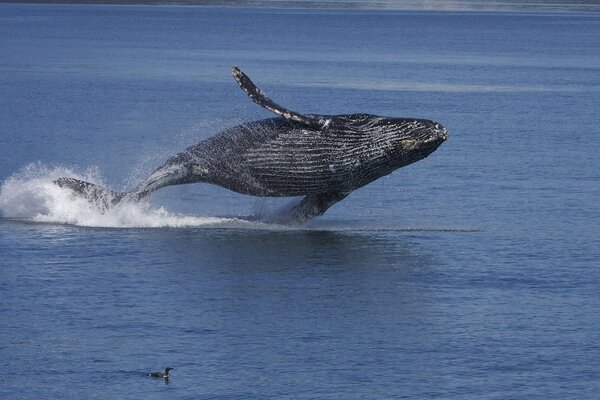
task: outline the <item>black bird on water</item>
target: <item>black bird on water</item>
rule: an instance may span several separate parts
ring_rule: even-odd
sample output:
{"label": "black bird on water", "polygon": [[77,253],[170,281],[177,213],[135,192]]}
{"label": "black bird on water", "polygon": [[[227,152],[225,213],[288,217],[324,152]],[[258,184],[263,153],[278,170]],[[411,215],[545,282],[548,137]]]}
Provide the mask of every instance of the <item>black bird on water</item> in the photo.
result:
{"label": "black bird on water", "polygon": [[157,378],[169,379],[169,372],[174,368],[168,367],[166,367],[164,372],[151,372],[146,375],[149,376]]}

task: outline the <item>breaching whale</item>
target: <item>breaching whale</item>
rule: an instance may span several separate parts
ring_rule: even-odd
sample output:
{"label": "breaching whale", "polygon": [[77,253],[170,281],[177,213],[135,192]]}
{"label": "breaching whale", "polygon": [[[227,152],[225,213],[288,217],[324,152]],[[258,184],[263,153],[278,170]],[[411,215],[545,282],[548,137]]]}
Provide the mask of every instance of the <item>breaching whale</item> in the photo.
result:
{"label": "breaching whale", "polygon": [[173,156],[130,192],[115,192],[91,183],[66,177],[54,181],[59,187],[68,188],[94,202],[103,210],[125,201],[136,201],[164,186],[204,182],[218,185],[238,193],[264,197],[304,196],[303,200],[273,221],[302,223],[325,212],[329,207],[343,199],[351,192],[399,168],[425,158],[447,139],[447,130],[439,123],[425,119],[403,118],[390,118],[367,114],[322,115],[302,114],[290,110],[272,101],[239,68],[234,67],[231,73],[240,86],[254,102],[278,115],[278,117],[245,123],[225,130]]}

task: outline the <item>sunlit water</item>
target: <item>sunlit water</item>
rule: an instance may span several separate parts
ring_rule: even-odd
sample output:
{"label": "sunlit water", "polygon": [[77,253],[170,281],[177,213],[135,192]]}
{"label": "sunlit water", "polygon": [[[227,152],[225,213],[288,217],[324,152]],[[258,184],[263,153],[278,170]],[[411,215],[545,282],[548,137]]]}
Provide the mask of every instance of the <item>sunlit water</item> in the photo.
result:
{"label": "sunlit water", "polygon": [[[0,362],[7,373],[0,375],[0,398],[146,399],[165,398],[313,399],[468,398],[594,398],[600,387],[599,313],[600,205],[600,151],[597,109],[600,102],[600,14],[449,13],[388,11],[241,9],[171,7],[0,5]],[[308,113],[364,112],[435,119],[448,127],[450,138],[430,157],[360,189],[305,227],[272,225],[251,221],[298,199],[255,199],[206,184],[163,188],[141,203],[126,203],[105,213],[51,182],[61,176],[73,176],[123,191],[131,188],[171,155],[234,124],[272,116],[249,100],[228,74],[232,65],[240,65],[270,97],[292,109]],[[168,386],[143,374],[168,366],[174,367]]]}

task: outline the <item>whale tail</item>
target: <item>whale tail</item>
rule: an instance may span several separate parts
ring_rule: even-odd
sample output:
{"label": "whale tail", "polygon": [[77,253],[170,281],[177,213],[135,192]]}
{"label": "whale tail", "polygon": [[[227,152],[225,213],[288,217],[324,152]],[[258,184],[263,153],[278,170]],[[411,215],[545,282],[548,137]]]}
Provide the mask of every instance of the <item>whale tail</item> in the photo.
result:
{"label": "whale tail", "polygon": [[187,176],[188,168],[183,164],[171,164],[167,164],[157,169],[144,181],[138,185],[130,192],[116,192],[98,185],[78,179],[66,177],[62,177],[52,182],[60,187],[70,189],[80,196],[86,199],[103,212],[125,201],[138,201],[161,187],[178,184],[189,183],[190,181]]}
{"label": "whale tail", "polygon": [[135,193],[117,192],[111,190],[92,183],[72,178],[63,177],[52,182],[62,188],[68,188],[97,206],[101,211],[105,211],[126,200],[139,200],[140,196],[136,195]]}

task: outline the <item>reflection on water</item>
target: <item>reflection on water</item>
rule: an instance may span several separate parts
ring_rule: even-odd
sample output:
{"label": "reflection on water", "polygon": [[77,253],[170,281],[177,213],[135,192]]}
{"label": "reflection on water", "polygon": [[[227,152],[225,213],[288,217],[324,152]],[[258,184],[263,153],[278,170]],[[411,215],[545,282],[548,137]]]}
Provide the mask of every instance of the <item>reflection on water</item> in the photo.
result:
{"label": "reflection on water", "polygon": [[144,232],[181,257],[191,261],[227,259],[227,266],[234,266],[260,268],[271,266],[276,268],[293,267],[298,264],[329,265],[333,267],[343,265],[347,268],[382,266],[398,266],[415,263],[421,265],[430,264],[429,257],[419,254],[414,254],[408,243],[404,243],[397,238],[387,239],[385,234],[377,235],[370,235],[348,232],[299,230],[283,231],[222,230],[188,229],[190,230],[163,230],[155,232]]}

